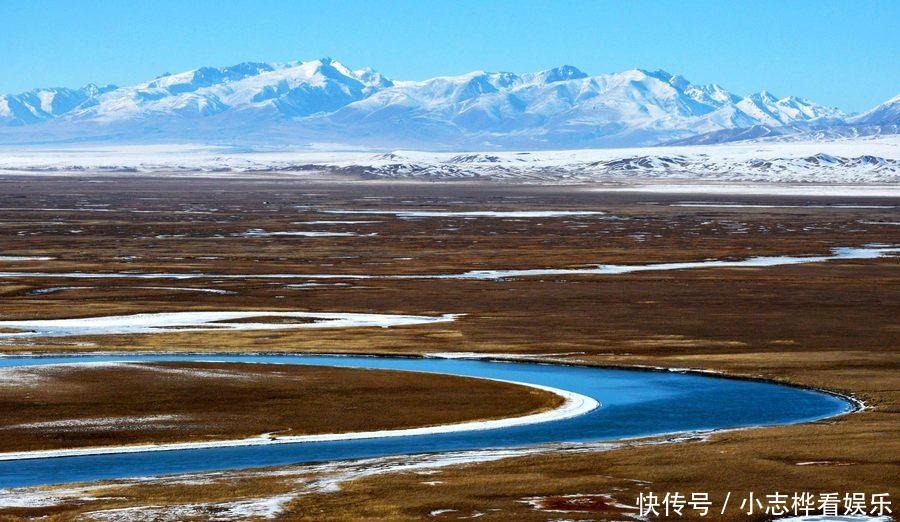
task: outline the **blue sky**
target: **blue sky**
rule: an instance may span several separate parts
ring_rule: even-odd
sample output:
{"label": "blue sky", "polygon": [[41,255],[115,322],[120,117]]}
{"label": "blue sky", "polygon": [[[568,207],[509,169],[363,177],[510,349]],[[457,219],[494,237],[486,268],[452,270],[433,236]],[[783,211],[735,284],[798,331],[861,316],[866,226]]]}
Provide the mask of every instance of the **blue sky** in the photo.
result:
{"label": "blue sky", "polygon": [[793,94],[851,111],[861,111],[900,93],[900,0],[868,1],[793,0],[719,1],[468,1],[278,1],[274,0],[186,1],[0,0],[0,92],[17,92],[40,86],[77,86],[90,82],[125,85],[204,65],[224,66],[246,61],[289,61],[330,56],[354,67],[370,66],[395,79],[418,79],[479,69],[528,72],[565,64],[576,65],[591,75],[638,67],[679,73],[697,83],[718,83],[739,95],[765,89],[782,96]]}

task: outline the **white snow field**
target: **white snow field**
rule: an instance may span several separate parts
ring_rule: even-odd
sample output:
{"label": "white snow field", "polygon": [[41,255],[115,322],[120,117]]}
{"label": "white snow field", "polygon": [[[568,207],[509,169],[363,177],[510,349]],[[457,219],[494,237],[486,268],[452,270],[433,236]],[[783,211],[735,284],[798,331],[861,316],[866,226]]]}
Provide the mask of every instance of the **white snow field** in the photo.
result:
{"label": "white snow field", "polygon": [[[877,137],[837,139],[828,141],[780,142],[604,149],[486,152],[467,153],[400,151],[387,153],[364,151],[325,152],[310,150],[284,150],[272,151],[197,145],[140,145],[40,148],[0,147],[0,172],[18,174],[117,173],[131,175],[150,173],[199,176],[260,175],[267,173],[296,176],[345,175],[373,179],[494,181],[538,184],[631,183],[646,181],[675,183],[702,182],[747,184],[729,191],[753,191],[760,184],[800,184],[791,190],[799,194],[828,194],[829,190],[865,190],[855,195],[900,195],[900,134]],[[866,189],[851,189],[858,185],[866,185]]]}
{"label": "white snow field", "polygon": [[8,262],[31,261],[46,261],[55,259],[56,258],[45,256],[26,256],[4,255],[0,255],[0,262]]}
{"label": "white snow field", "polygon": [[252,229],[242,233],[233,235],[245,237],[288,237],[292,236],[299,237],[317,238],[322,237],[345,237],[368,236],[374,236],[378,234],[360,234],[353,232],[308,231],[267,231],[259,229]]}
{"label": "white snow field", "polygon": [[[66,319],[16,320],[0,321],[0,328],[9,328],[21,331],[0,333],[0,337],[102,335],[219,330],[264,330],[310,328],[386,327],[454,321],[459,315],[445,314],[438,316],[344,313],[265,311],[216,311],[212,312],[173,312],[91,317]],[[278,317],[308,319],[312,321],[294,323],[250,322],[236,321],[256,317]]]}

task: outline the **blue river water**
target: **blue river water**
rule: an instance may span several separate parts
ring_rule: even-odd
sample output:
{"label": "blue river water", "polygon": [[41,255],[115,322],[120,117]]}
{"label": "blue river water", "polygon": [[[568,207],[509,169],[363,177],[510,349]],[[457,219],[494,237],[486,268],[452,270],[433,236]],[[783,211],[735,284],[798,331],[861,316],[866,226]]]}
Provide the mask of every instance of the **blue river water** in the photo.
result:
{"label": "blue river water", "polygon": [[454,359],[281,355],[134,355],[127,354],[54,357],[0,357],[0,367],[86,362],[135,361],[206,361],[297,364],[434,372],[464,376],[493,378],[548,386],[584,394],[601,402],[601,408],[574,418],[529,425],[477,431],[328,442],[305,442],[299,443],[0,461],[0,487],[9,487],[277,465],[428,452],[525,446],[557,442],[592,442],[689,431],[795,423],[825,418],[852,410],[853,405],[845,399],[816,391],[768,383],[686,373],[611,369],[528,363]]}

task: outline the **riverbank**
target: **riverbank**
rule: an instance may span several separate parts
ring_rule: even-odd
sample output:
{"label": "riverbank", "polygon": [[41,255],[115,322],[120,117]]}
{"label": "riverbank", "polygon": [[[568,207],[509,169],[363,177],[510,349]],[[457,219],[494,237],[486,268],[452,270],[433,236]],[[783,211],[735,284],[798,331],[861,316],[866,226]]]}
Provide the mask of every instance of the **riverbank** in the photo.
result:
{"label": "riverbank", "polygon": [[494,428],[563,419],[590,411],[597,403],[577,394],[545,387],[489,380],[420,373],[268,363],[146,360],[130,362],[79,362],[75,359],[64,363],[0,367],[0,461],[40,458],[259,445],[413,435]]}

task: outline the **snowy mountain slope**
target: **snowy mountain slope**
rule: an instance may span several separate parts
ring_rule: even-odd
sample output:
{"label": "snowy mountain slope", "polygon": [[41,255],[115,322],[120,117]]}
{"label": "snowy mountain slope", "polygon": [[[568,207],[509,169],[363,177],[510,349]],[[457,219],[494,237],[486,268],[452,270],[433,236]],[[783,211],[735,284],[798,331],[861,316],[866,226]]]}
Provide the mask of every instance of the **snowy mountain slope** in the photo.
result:
{"label": "snowy mountain slope", "polygon": [[858,125],[900,125],[900,94],[868,111],[849,119],[850,123]]}
{"label": "snowy mountain slope", "polygon": [[817,141],[821,142],[851,138],[867,138],[900,134],[900,124],[848,124],[837,122],[826,124],[797,124],[781,126],[754,125],[746,128],[726,129],[702,134],[665,143],[663,145],[681,146],[686,145],[707,145],[746,142],[760,143],[775,142],[792,142]]}
{"label": "snowy mountain slope", "polygon": [[781,125],[786,125],[797,122],[819,120],[827,118],[839,119],[845,116],[838,110],[819,106],[807,100],[794,97],[779,99],[766,91],[762,91],[744,98],[735,104],[738,108],[753,119],[759,124],[776,126]]}
{"label": "snowy mountain slope", "polygon": [[764,121],[805,121],[841,115],[838,111],[795,98],[769,101],[765,109],[749,114],[740,106],[757,107],[751,98],[742,99],[717,86],[694,86],[681,77],[658,71],[629,70],[624,72],[590,77],[572,66],[521,76],[509,73],[488,73],[479,71],[460,76],[437,78],[420,82],[398,82],[393,88],[382,90],[320,119],[343,126],[353,133],[379,133],[401,139],[410,134],[437,133],[469,146],[485,143],[527,147],[542,143],[566,147],[601,144],[606,145],[650,144],[673,138],[726,128],[745,127]]}
{"label": "snowy mountain slope", "polygon": [[36,173],[99,172],[124,173],[143,172],[180,173],[189,175],[274,172],[283,175],[346,175],[371,179],[481,180],[529,183],[588,183],[609,181],[658,180],[690,180],[736,182],[801,183],[859,183],[900,184],[900,134],[875,138],[804,142],[733,144],[728,145],[539,151],[465,152],[423,152],[400,150],[388,153],[283,151],[254,152],[223,147],[175,145],[62,148],[57,146],[49,149],[0,148],[0,172],[23,174]]}
{"label": "snowy mountain slope", "polygon": [[784,129],[798,126],[821,127],[854,124],[870,126],[897,120],[896,99],[853,119],[838,111],[795,96],[778,98],[764,91],[741,98],[717,85],[694,85],[685,78],[662,71],[633,70],[590,76],[571,65],[528,74],[480,71],[419,81],[392,81],[370,69],[353,70],[329,58],[305,62],[276,63],[246,63],[220,68],[207,67],[163,76],[134,86],[47,90],[0,97],[0,144],[55,143],[69,141],[145,143],[184,141],[254,145],[304,146],[319,143],[385,148],[409,147],[442,150],[527,149],[652,145],[714,133],[721,140],[752,134],[785,134]]}
{"label": "snowy mountain slope", "polygon": [[100,96],[94,105],[62,115],[62,119],[70,121],[97,121],[120,122],[138,118],[179,116],[199,118],[225,112],[258,111],[281,117],[294,117],[335,110],[354,101],[364,98],[376,90],[391,86],[390,82],[371,70],[352,71],[339,62],[327,59],[285,64],[247,63],[225,68],[202,68],[177,74],[168,75],[134,86],[121,88]]}
{"label": "snowy mountain slope", "polygon": [[38,89],[16,95],[0,95],[0,126],[17,126],[33,124],[53,119],[74,111],[81,107],[95,103],[98,97],[107,92],[113,91],[116,87],[111,85],[100,87],[93,84],[89,84],[79,89],[58,88]]}
{"label": "snowy mountain slope", "polygon": [[692,145],[725,143],[741,141],[822,141],[840,139],[900,134],[900,95],[865,112],[858,115],[841,119],[834,115],[823,115],[818,119],[782,125],[752,125],[748,127],[714,131],[670,142],[669,145]]}

